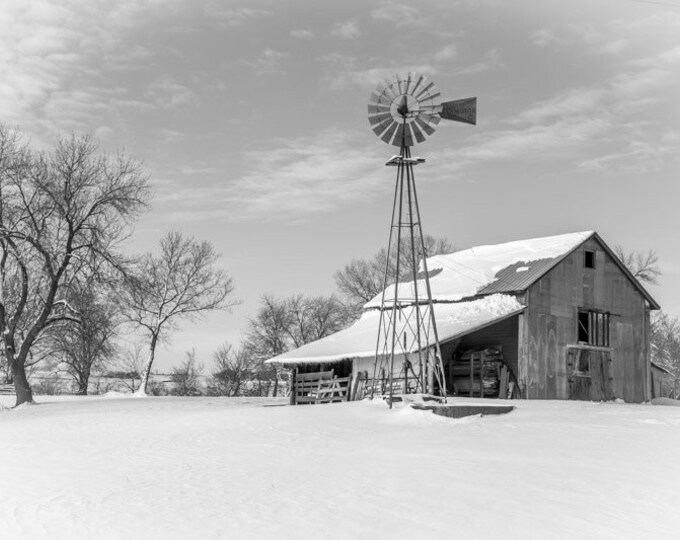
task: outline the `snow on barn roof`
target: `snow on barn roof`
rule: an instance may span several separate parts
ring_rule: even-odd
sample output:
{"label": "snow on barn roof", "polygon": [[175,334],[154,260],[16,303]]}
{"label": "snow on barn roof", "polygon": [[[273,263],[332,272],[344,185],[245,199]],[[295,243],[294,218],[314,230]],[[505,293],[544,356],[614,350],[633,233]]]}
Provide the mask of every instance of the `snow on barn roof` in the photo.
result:
{"label": "snow on barn roof", "polygon": [[[590,238],[595,238],[656,310],[659,306],[595,232],[587,231],[509,242],[503,244],[479,246],[445,255],[438,255],[426,259],[437,327],[441,342],[452,340],[519,313],[524,308],[511,293],[517,293],[525,290],[539,279],[571,252]],[[268,360],[273,363],[292,364],[334,362],[342,359],[373,357],[375,353],[382,293],[365,304],[363,316],[351,326],[337,333]],[[413,282],[399,283],[397,301],[403,306],[415,301]],[[394,300],[396,288],[392,285],[385,290],[386,306],[390,306]],[[419,279],[418,291],[425,291],[424,279]],[[413,307],[401,307],[405,311]]]}
{"label": "snow on barn roof", "polygon": [[[438,255],[426,259],[432,296],[435,301],[454,302],[468,298],[496,293],[518,292],[524,290],[539,278],[567,254],[596,233],[587,231],[533,239],[523,240],[494,245],[479,246],[445,255]],[[399,284],[398,298],[403,301],[414,296],[413,281]],[[366,304],[364,308],[379,308],[381,303],[381,293]],[[391,301],[394,297],[394,284],[385,290],[385,299]],[[425,288],[424,280],[419,280],[418,287],[419,292]]]}
{"label": "snow on barn roof", "polygon": [[[293,364],[314,363],[325,363],[351,358],[375,357],[377,333],[380,310],[368,310],[351,327],[268,360],[267,363]],[[451,340],[498,321],[519,313],[524,309],[514,296],[495,294],[479,299],[466,302],[437,304],[433,305],[440,342]],[[417,345],[413,342],[407,352],[417,352]],[[400,321],[406,321],[408,316],[399,318]],[[407,310],[414,307],[401,308]]]}

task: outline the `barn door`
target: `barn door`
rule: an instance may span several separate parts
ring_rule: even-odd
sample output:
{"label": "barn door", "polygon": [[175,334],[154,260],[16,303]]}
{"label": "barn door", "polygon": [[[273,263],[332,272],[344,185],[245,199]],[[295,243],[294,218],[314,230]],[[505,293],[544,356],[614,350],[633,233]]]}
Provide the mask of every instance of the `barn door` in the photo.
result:
{"label": "barn door", "polygon": [[567,355],[567,368],[569,391],[569,399],[578,400],[607,401],[613,399],[613,382],[611,360],[611,353],[607,351],[594,350],[578,348],[569,348]]}
{"label": "barn door", "polygon": [[591,383],[589,353],[588,349],[569,348],[567,355],[567,369],[569,392],[569,400],[590,400],[591,388]]}

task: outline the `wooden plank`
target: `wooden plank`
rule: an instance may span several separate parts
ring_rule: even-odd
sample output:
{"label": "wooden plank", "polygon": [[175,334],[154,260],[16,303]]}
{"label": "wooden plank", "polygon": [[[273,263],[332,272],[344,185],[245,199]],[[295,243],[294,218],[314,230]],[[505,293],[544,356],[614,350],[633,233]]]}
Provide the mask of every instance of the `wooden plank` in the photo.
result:
{"label": "wooden plank", "polygon": [[484,353],[480,353],[479,355],[480,367],[479,377],[480,387],[480,398],[484,398]]}
{"label": "wooden plank", "polygon": [[590,376],[591,381],[590,394],[590,399],[594,401],[600,401],[604,400],[604,391],[603,368],[601,355],[599,351],[584,351],[582,352],[588,354],[590,361]]}
{"label": "wooden plank", "polygon": [[[368,372],[362,372],[358,372],[356,382],[353,389],[352,397],[352,401],[357,401],[357,395],[359,395],[361,400],[363,398],[363,394],[365,391],[365,384],[368,379]],[[364,373],[366,374],[364,378]]]}
{"label": "wooden plank", "polygon": [[296,396],[297,392],[296,387],[296,377],[298,370],[297,365],[293,370],[291,377],[291,386],[292,386],[290,394],[290,404],[295,406],[296,402]]}
{"label": "wooden plank", "polygon": [[508,391],[509,373],[507,368],[504,364],[501,369],[500,377],[499,398],[502,399],[506,399],[508,396]]}
{"label": "wooden plank", "polygon": [[333,378],[333,370],[328,371],[308,373],[299,373],[296,380],[305,381],[324,379],[329,379]]}

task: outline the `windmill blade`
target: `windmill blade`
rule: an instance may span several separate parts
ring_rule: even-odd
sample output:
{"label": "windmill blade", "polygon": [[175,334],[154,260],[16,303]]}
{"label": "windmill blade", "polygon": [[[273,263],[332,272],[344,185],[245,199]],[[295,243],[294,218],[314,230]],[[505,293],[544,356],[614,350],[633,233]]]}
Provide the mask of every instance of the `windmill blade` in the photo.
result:
{"label": "windmill blade", "polygon": [[429,136],[431,136],[435,131],[435,129],[427,122],[425,118],[423,118],[424,114],[415,119],[414,125],[416,124]]}
{"label": "windmill blade", "polygon": [[374,133],[380,137],[386,129],[395,123],[391,116],[390,117],[384,120],[379,124],[374,127],[373,128]]}
{"label": "windmill blade", "polygon": [[392,100],[389,98],[385,90],[385,93],[379,94],[373,93],[371,94],[369,102],[374,105],[387,106],[388,108]]}
{"label": "windmill blade", "polygon": [[424,76],[414,73],[414,76],[418,78],[417,79],[411,93],[415,96],[421,84],[426,80]]}
{"label": "windmill blade", "polygon": [[[386,88],[385,94],[391,99],[395,98],[400,94],[396,80],[393,80],[388,77],[384,81]],[[391,96],[388,95],[391,94]]]}
{"label": "windmill blade", "polygon": [[[381,137],[381,138],[385,143],[390,144],[392,141],[392,137],[398,127],[398,125],[396,122],[392,121],[389,126],[389,127]],[[399,139],[400,141],[400,136]]]}
{"label": "windmill blade", "polygon": [[389,87],[382,81],[380,81],[377,86],[375,92],[377,95],[381,95],[385,94],[390,100],[394,98],[395,96]]}
{"label": "windmill blade", "polygon": [[392,120],[392,116],[388,111],[387,113],[377,114],[378,115],[369,116],[369,122],[372,127],[383,122],[387,120]]}
{"label": "windmill blade", "polygon": [[427,94],[419,96],[417,100],[419,104],[426,104],[429,102],[433,103],[435,102],[439,103],[441,98],[441,93],[437,91],[437,92],[431,94],[428,92]]}
{"label": "windmill blade", "polygon": [[410,124],[411,129],[415,137],[417,142],[420,143],[424,142],[426,138],[424,134],[422,132],[417,123],[417,120]]}
{"label": "windmill blade", "polygon": [[467,98],[442,103],[442,110],[440,114],[441,118],[476,125],[476,111],[477,97]]}
{"label": "windmill blade", "polygon": [[391,144],[395,146],[400,147],[404,134],[404,124],[398,124],[394,123],[397,125],[397,128],[393,138],[391,142]]}
{"label": "windmill blade", "polygon": [[404,127],[404,144],[409,147],[414,145],[413,134],[412,136],[411,125],[413,124],[405,124]]}
{"label": "windmill blade", "polygon": [[434,82],[430,82],[424,86],[418,93],[414,93],[414,97],[416,100],[420,100],[422,96],[424,96],[430,90],[435,88]]}
{"label": "windmill blade", "polygon": [[387,105],[373,104],[372,103],[368,105],[368,114],[371,115],[389,113],[391,108]]}

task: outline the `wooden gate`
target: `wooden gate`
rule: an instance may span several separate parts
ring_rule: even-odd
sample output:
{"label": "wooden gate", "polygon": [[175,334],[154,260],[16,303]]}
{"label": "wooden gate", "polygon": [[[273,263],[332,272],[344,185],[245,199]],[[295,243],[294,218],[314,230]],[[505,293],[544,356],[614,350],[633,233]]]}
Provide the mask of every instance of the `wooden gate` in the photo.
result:
{"label": "wooden gate", "polygon": [[348,401],[350,396],[351,377],[338,378],[334,376],[334,370],[310,373],[294,373],[294,383],[291,395],[291,404],[308,404],[331,403],[335,402]]}
{"label": "wooden gate", "polygon": [[569,399],[575,400],[608,401],[614,399],[611,352],[607,350],[579,347],[568,347],[567,352],[567,370],[569,394]]}

